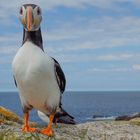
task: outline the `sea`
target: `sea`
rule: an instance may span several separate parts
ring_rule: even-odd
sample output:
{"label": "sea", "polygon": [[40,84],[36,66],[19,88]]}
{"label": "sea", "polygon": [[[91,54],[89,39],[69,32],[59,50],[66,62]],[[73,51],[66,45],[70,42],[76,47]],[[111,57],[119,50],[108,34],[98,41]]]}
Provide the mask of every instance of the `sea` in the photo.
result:
{"label": "sea", "polygon": [[[78,123],[90,121],[106,120],[110,120],[114,119],[118,116],[127,115],[135,113],[140,112],[140,91],[90,91],[91,92],[85,91],[78,92],[76,91],[68,91],[70,92],[65,92],[62,97],[62,101],[63,107],[67,112],[73,116]],[[1,106],[5,107],[19,115],[21,117],[23,117],[23,114],[21,105],[19,97],[17,92],[0,92],[0,106]],[[35,109],[30,112],[30,121],[42,122],[40,118],[39,118]]]}

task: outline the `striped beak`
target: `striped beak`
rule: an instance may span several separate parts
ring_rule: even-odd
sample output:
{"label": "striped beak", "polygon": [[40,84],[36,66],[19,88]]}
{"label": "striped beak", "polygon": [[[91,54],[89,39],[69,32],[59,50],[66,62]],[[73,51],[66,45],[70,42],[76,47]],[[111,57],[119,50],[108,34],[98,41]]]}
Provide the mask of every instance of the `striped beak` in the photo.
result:
{"label": "striped beak", "polygon": [[26,10],[26,20],[25,24],[26,22],[26,27],[28,31],[31,31],[33,24],[33,16],[32,7],[30,6],[28,6]]}
{"label": "striped beak", "polygon": [[42,19],[41,11],[40,7],[34,5],[28,4],[27,4],[22,6],[21,5],[19,12],[19,18],[25,30],[30,32],[31,31],[36,31],[40,28],[40,24]]}

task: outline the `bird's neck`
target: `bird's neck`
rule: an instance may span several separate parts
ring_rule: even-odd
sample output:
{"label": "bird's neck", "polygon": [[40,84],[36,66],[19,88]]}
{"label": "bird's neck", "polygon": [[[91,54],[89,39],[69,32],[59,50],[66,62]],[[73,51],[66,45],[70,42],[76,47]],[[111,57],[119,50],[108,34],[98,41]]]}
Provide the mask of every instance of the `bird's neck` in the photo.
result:
{"label": "bird's neck", "polygon": [[36,31],[25,31],[27,30],[23,29],[23,39],[22,46],[26,41],[30,41],[31,42],[40,48],[44,51],[43,46],[42,36],[41,33],[41,29],[40,28]]}

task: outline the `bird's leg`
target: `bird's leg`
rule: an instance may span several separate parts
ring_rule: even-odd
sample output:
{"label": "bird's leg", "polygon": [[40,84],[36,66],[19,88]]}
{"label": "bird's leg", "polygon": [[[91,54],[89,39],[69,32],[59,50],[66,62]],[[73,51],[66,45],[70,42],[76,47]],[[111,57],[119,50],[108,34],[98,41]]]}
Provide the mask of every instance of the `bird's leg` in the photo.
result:
{"label": "bird's leg", "polygon": [[46,135],[51,136],[53,135],[53,132],[51,126],[53,121],[54,115],[55,114],[51,114],[49,117],[49,123],[47,127],[48,128],[46,128],[42,130],[41,129],[41,133]]}
{"label": "bird's leg", "polygon": [[34,128],[29,127],[28,121],[29,117],[29,113],[27,112],[28,113],[24,113],[24,127],[22,129],[23,132],[34,132],[38,129]]}
{"label": "bird's leg", "polygon": [[56,126],[58,122],[58,118],[56,118],[55,120],[55,124]]}

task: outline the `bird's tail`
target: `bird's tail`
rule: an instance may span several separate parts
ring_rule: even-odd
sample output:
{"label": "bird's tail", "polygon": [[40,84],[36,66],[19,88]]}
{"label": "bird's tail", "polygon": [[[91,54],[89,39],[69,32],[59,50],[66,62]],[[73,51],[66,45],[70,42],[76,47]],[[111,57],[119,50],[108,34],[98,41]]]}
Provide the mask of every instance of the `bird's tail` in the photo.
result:
{"label": "bird's tail", "polygon": [[[69,114],[63,109],[61,105],[57,108],[57,109],[55,114],[53,122],[56,123],[72,124],[76,124],[75,119],[74,121],[74,117]],[[48,116],[43,113],[39,111],[38,112],[38,116],[44,121],[48,123],[49,121],[49,120]]]}

